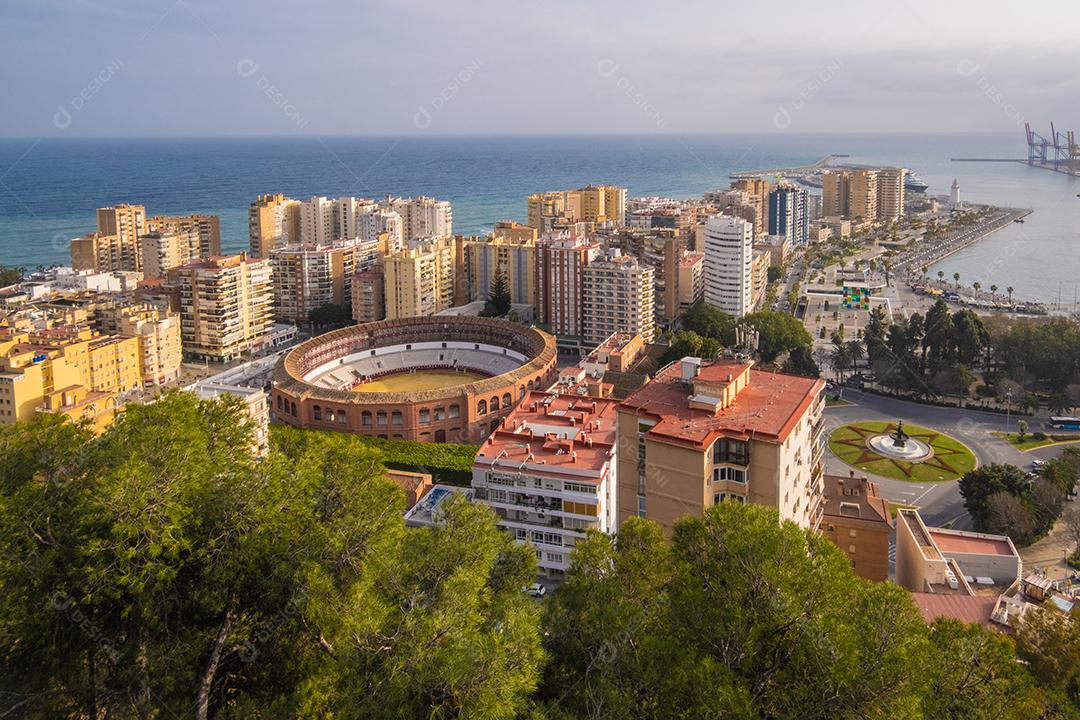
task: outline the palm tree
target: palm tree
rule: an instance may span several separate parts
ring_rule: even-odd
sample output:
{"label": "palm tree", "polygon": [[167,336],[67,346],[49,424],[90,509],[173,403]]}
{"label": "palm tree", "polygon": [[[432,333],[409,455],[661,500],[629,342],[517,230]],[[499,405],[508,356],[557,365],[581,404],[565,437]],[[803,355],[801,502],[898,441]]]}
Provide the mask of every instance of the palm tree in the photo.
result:
{"label": "palm tree", "polygon": [[959,289],[960,285],[960,273],[958,272],[954,272],[953,277],[954,280],[956,284],[957,289]]}
{"label": "palm tree", "polygon": [[981,282],[977,281],[973,283],[973,288],[977,294],[981,289]]}
{"label": "palm tree", "polygon": [[990,286],[990,290],[995,299],[996,299],[996,293],[998,289],[998,287],[995,283]]}
{"label": "palm tree", "polygon": [[937,270],[937,276],[939,280],[939,281],[943,280],[945,276],[945,272],[943,270],[939,270],[938,272]]}
{"label": "palm tree", "polygon": [[850,367],[851,360],[847,345],[839,341],[835,346],[831,356],[832,367],[837,371],[838,380],[843,383],[843,378],[844,371]]}
{"label": "palm tree", "polygon": [[1006,289],[1007,295],[1008,293],[1009,303],[1012,304],[1012,297],[1014,290],[1013,286],[1008,286]]}
{"label": "palm tree", "polygon": [[928,267],[926,266],[921,267],[921,272],[923,276],[927,276],[928,278]]}
{"label": "palm tree", "polygon": [[847,352],[853,368],[857,368],[859,363],[864,357],[864,352],[862,344],[859,340],[854,340],[846,342]]}

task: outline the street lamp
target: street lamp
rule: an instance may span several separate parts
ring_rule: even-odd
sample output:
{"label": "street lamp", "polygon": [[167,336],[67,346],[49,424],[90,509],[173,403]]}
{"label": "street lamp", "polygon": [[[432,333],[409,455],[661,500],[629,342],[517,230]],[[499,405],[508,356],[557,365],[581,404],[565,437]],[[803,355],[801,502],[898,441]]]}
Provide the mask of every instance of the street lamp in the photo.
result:
{"label": "street lamp", "polygon": [[1007,411],[1006,416],[1006,423],[1005,430],[1007,434],[1010,427],[1010,412],[1011,408],[1012,392],[1011,388],[1006,390]]}

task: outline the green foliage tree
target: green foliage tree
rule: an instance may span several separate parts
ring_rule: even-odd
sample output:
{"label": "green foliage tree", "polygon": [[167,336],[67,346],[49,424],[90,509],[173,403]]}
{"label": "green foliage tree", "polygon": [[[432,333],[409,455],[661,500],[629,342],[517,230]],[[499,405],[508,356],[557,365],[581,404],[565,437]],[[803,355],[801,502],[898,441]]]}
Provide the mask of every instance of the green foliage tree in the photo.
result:
{"label": "green foliage tree", "polygon": [[655,524],[634,518],[627,522],[615,540],[593,533],[578,547],[568,581],[549,601],[547,646],[552,657],[541,696],[552,717],[637,718],[704,717],[816,717],[853,718],[871,715],[914,716],[925,680],[912,670],[928,647],[925,627],[905,591],[891,584],[868,584],[855,577],[845,556],[824,537],[778,521],[775,512],[761,507],[722,502],[699,517],[679,522],[669,551]]}
{"label": "green foliage tree", "polygon": [[385,476],[378,451],[325,433],[256,461],[250,454],[252,425],[240,400],[200,401],[190,394],[170,392],[151,405],[132,405],[99,437],[52,414],[0,430],[0,682],[0,698],[23,717],[289,717],[353,713],[358,706],[403,707],[407,716],[452,712],[459,716],[512,717],[522,712],[541,663],[536,610],[518,590],[535,573],[535,560],[496,529],[491,512],[476,507],[448,511],[446,525],[435,531],[407,531],[403,524],[404,496]]}
{"label": "green foliage tree", "polygon": [[1029,428],[1028,422],[1023,419],[1017,420],[1017,428],[1018,438],[1021,443],[1025,440],[1026,434]]}
{"label": "green foliage tree", "polygon": [[1080,706],[1080,610],[1075,608],[1068,616],[1051,607],[1044,606],[1026,614],[1016,634],[1017,652],[1022,659],[1027,662],[1033,675],[1040,684],[1065,697],[1075,706]]}
{"label": "green foliage tree", "polygon": [[759,334],[759,342],[758,351],[764,361],[770,362],[783,352],[789,352],[800,346],[809,347],[813,341],[802,323],[790,314],[777,311],[764,310],[744,316],[743,322],[755,328]]}
{"label": "green foliage tree", "polygon": [[26,273],[25,268],[21,267],[9,266],[0,265],[0,288],[10,286],[19,282]]}
{"label": "green foliage tree", "polygon": [[785,360],[782,367],[783,372],[808,377],[820,377],[820,369],[814,358],[812,353],[809,347],[802,346],[794,348]]}
{"label": "green foliage tree", "polygon": [[735,341],[735,333],[736,321],[734,317],[702,301],[694,304],[682,315],[682,328],[687,331],[693,332],[704,338],[712,338],[718,341],[723,346],[733,345]]}
{"label": "green foliage tree", "polygon": [[487,317],[504,317],[510,312],[512,305],[512,298],[507,274],[501,266],[496,271],[493,277],[490,289],[489,298],[486,302],[481,315]]}
{"label": "green foliage tree", "polygon": [[310,311],[308,319],[316,329],[323,330],[344,327],[353,323],[351,307],[346,304],[326,303]]}
{"label": "green foliage tree", "polygon": [[989,517],[988,498],[998,492],[1004,492],[1017,497],[1022,496],[1028,486],[1028,478],[1021,469],[1011,465],[995,463],[977,468],[967,473],[959,480],[958,487],[968,513],[972,516],[976,528],[982,530],[987,528]]}

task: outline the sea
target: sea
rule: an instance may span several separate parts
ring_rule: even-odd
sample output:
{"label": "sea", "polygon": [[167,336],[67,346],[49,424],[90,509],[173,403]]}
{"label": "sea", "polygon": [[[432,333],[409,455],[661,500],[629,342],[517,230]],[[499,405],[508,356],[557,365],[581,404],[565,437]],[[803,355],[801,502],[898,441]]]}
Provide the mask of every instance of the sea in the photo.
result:
{"label": "sea", "polygon": [[484,136],[0,139],[0,264],[31,268],[68,262],[68,240],[95,229],[95,208],[125,202],[144,204],[149,214],[208,213],[220,215],[224,250],[245,250],[247,243],[246,208],[259,194],[281,192],[296,198],[350,195],[369,197],[427,195],[449,200],[453,206],[455,233],[480,234],[502,219],[524,220],[528,193],[605,182],[628,187],[630,196],[690,197],[728,186],[730,172],[809,164],[828,154],[848,154],[847,163],[903,165],[922,175],[932,195],[947,195],[955,178],[965,201],[1033,209],[1024,224],[1012,225],[930,268],[931,274],[960,272],[962,284],[1013,286],[1015,299],[1072,304],[1080,293],[1080,179],[1017,163],[953,163],[955,157],[1025,158],[1027,149],[1021,128],[1004,134],[751,134],[608,136]]}

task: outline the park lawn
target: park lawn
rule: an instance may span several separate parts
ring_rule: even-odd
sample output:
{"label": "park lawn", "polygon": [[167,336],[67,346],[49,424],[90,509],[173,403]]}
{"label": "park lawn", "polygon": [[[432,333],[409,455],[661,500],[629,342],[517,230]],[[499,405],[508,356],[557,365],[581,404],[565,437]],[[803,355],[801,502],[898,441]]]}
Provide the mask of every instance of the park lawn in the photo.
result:
{"label": "park lawn", "polygon": [[913,504],[889,501],[888,501],[892,518],[895,519],[898,511],[902,509],[911,509],[918,510],[919,506]]}
{"label": "park lawn", "polygon": [[826,407],[830,407],[847,406],[854,404],[847,400],[827,394],[826,397]]}
{"label": "park lawn", "polygon": [[865,421],[846,425],[835,429],[829,436],[829,448],[836,456],[847,464],[867,472],[895,479],[914,482],[939,482],[957,479],[977,465],[976,457],[967,447],[953,438],[937,431],[914,425],[905,424],[904,428],[909,436],[927,443],[934,449],[934,455],[927,460],[913,463],[883,456],[867,448],[865,442],[869,437],[895,431],[895,422]]}
{"label": "park lawn", "polygon": [[1067,442],[1080,441],[1080,435],[1072,434],[1061,434],[1047,435],[1043,440],[1037,440],[1033,438],[1032,433],[1026,433],[1023,442],[1019,438],[1019,433],[1011,432],[1007,433],[1003,432],[993,432],[994,435],[1009,442],[1014,447],[1022,451],[1026,451],[1059,443]]}

